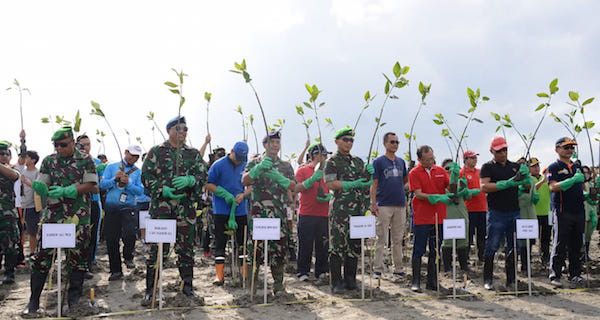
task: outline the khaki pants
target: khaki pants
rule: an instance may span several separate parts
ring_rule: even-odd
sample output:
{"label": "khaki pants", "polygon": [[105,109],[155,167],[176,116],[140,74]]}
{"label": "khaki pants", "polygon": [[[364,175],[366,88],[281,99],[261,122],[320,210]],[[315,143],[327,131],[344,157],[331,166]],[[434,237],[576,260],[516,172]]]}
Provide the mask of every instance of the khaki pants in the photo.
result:
{"label": "khaki pants", "polygon": [[394,266],[394,272],[402,272],[403,256],[403,250],[402,243],[406,221],[405,207],[395,206],[381,206],[377,217],[376,228],[377,239],[374,266],[374,270],[377,272],[384,272],[384,262],[383,264],[385,246],[388,240],[388,235],[391,230],[392,254],[392,258]]}

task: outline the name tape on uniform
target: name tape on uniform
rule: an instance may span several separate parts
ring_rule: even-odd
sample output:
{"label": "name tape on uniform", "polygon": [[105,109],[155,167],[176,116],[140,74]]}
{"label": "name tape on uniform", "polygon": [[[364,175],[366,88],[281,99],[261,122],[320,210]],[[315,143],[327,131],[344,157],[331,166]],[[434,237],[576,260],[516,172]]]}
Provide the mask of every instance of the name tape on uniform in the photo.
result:
{"label": "name tape on uniform", "polygon": [[281,222],[279,218],[253,218],[252,221],[253,225],[252,232],[252,240],[280,240],[280,224]]}
{"label": "name tape on uniform", "polygon": [[376,236],[376,217],[372,215],[367,216],[350,216],[350,239],[372,238]]}
{"label": "name tape on uniform", "polygon": [[539,231],[538,219],[516,219],[517,235],[517,239],[537,239]]}
{"label": "name tape on uniform", "polygon": [[145,210],[139,212],[139,228],[142,229],[146,229],[146,220],[150,219],[149,211]]}
{"label": "name tape on uniform", "polygon": [[146,226],[145,239],[147,243],[176,243],[176,220],[172,219],[146,219]]}
{"label": "name tape on uniform", "polygon": [[47,223],[43,223],[42,226],[42,248],[75,248],[76,244],[76,224]]}
{"label": "name tape on uniform", "polygon": [[466,239],[466,227],[464,219],[443,219],[443,240],[454,239]]}

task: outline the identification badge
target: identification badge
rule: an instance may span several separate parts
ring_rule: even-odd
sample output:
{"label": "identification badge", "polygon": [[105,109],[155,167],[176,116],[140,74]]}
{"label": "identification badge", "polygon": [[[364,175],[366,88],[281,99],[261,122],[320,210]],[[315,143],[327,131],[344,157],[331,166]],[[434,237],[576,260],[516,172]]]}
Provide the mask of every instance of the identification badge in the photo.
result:
{"label": "identification badge", "polygon": [[125,193],[121,193],[119,197],[119,201],[122,203],[126,203],[127,201],[127,194]]}

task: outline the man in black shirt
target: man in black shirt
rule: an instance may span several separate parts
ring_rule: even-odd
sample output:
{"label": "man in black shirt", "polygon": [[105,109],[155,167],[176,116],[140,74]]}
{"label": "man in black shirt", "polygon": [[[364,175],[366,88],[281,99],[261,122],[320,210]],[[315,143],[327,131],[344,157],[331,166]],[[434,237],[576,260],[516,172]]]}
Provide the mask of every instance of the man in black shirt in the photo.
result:
{"label": "man in black shirt", "polygon": [[509,290],[515,285],[515,273],[514,262],[515,256],[513,251],[514,241],[513,235],[520,212],[518,200],[518,187],[529,173],[528,167],[524,166],[520,168],[519,164],[507,160],[507,143],[503,137],[496,137],[492,140],[490,151],[494,158],[482,166],[480,175],[482,190],[487,193],[488,209],[488,231],[484,255],[484,289],[493,291],[493,264],[495,254],[499,247],[503,236],[506,240],[505,251],[506,285]]}
{"label": "man in black shirt", "polygon": [[551,164],[548,169],[549,175],[549,183],[552,194],[552,206],[554,217],[554,238],[550,266],[551,270],[550,275],[551,284],[557,287],[562,287],[561,279],[561,271],[564,264],[567,251],[569,260],[569,273],[571,282],[575,285],[582,284],[580,253],[582,247],[585,222],[585,217],[583,187],[584,177],[579,164],[571,161],[577,142],[571,138],[563,137],[556,141],[555,150],[559,157],[557,161]]}

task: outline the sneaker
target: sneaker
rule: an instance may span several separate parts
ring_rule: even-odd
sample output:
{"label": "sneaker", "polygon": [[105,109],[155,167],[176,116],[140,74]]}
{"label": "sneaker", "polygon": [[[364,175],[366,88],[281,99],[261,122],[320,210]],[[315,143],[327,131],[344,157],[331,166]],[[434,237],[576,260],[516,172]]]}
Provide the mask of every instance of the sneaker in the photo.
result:
{"label": "sneaker", "polygon": [[413,283],[411,286],[411,291],[418,293],[422,292],[420,286],[416,284]]}
{"label": "sneaker", "polygon": [[129,269],[131,269],[135,268],[135,264],[134,264],[133,260],[125,260],[124,262],[125,266]]}
{"label": "sneaker", "polygon": [[302,282],[305,282],[309,280],[309,276],[305,274],[299,274],[298,276],[297,274],[297,279]]}
{"label": "sneaker", "polygon": [[401,271],[399,272],[395,272],[392,274],[396,277],[401,278],[405,278],[406,274],[405,272]]}
{"label": "sneaker", "polygon": [[109,276],[108,281],[114,281],[121,280],[123,277],[123,273],[121,272],[115,272],[117,273],[113,273]]}
{"label": "sneaker", "polygon": [[580,276],[575,276],[570,279],[572,280],[570,280],[573,285],[581,285],[583,284],[585,280]]}
{"label": "sneaker", "polygon": [[494,290],[494,286],[493,286],[492,282],[485,282],[484,285],[484,289],[489,291]]}
{"label": "sneaker", "polygon": [[374,272],[373,277],[375,279],[380,279],[382,276],[381,272],[376,272],[378,271]]}
{"label": "sneaker", "polygon": [[556,288],[562,288],[563,286],[562,282],[557,278],[553,278],[552,280],[551,278],[550,284],[552,285]]}

